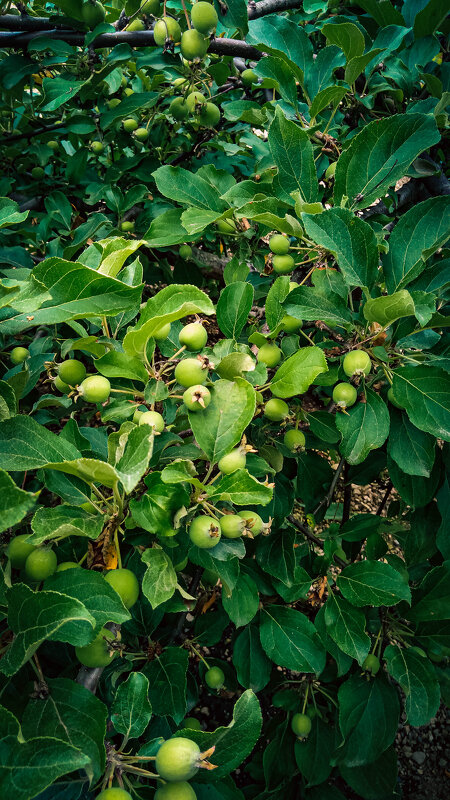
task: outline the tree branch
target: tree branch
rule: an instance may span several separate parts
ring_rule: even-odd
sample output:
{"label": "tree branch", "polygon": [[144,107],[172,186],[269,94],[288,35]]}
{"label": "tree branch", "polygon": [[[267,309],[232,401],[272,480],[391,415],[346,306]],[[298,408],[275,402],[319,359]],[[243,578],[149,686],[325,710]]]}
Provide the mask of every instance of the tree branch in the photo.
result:
{"label": "tree branch", "polygon": [[[307,538],[312,542],[318,546],[323,552],[324,546],[324,542],[319,538],[311,531],[309,527],[297,521],[291,513],[287,518],[290,523],[300,532]],[[348,563],[336,555],[332,557],[336,563],[341,567],[344,568],[348,566]]]}
{"label": "tree branch", "polygon": [[301,8],[303,4],[303,0],[261,0],[258,2],[251,0],[248,4],[247,8],[248,12],[248,19],[253,20],[272,13],[278,13],[287,10]]}
{"label": "tree branch", "polygon": [[[28,28],[21,28],[22,20],[31,18],[12,17],[17,21],[13,32],[0,32],[0,47],[8,49],[18,49],[24,47],[37,38],[45,34],[46,38],[61,40],[73,45],[83,46],[85,42],[85,33],[66,29],[57,29],[54,24],[39,28],[33,26],[27,21]],[[113,47],[118,44],[125,43],[137,47],[155,46],[153,31],[148,30],[140,31],[125,31],[110,33],[105,33],[98,36],[90,46],[96,48]],[[256,60],[262,59],[263,53],[254,47],[241,40],[218,38],[212,39],[207,52],[220,55],[232,56],[241,56],[247,59]],[[32,18],[33,22],[43,20],[47,23],[46,18]],[[0,28],[4,23],[5,17],[0,18]]]}

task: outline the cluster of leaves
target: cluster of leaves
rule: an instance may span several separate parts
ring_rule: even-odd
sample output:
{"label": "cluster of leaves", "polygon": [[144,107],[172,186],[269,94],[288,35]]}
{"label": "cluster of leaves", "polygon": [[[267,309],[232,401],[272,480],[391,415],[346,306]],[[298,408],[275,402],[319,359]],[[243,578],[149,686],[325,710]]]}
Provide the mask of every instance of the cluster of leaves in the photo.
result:
{"label": "cluster of leaves", "polygon": [[[140,2],[59,0],[53,7],[34,1],[16,8],[8,3],[0,23],[0,120],[4,171],[0,181],[0,505],[1,513],[0,791],[17,800],[85,800],[104,789],[103,799],[269,800],[392,799],[398,795],[395,739],[402,707],[411,726],[425,725],[448,698],[450,396],[448,319],[450,215],[442,145],[450,94],[450,73],[442,53],[447,24],[441,0],[307,0],[215,3]],[[373,509],[353,502],[366,487],[379,499]]]}

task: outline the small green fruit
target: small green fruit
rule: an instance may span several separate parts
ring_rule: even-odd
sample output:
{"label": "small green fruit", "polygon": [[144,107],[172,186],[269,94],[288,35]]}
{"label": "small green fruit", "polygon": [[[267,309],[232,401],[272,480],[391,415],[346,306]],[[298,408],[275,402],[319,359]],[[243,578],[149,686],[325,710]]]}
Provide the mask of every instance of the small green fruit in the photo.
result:
{"label": "small green fruit", "polygon": [[280,323],[282,330],[287,333],[294,333],[301,328],[303,324],[302,320],[296,318],[290,315],[284,315],[281,320]]}
{"label": "small green fruit", "polygon": [[104,577],[106,582],[115,590],[120,597],[125,607],[129,609],[137,602],[139,595],[139,583],[137,577],[131,570],[123,568],[118,568],[107,572]]}
{"label": "small green fruit", "polygon": [[194,91],[189,94],[186,99],[186,103],[189,113],[198,113],[203,105],[205,105],[207,101],[204,95],[198,91]]}
{"label": "small green fruit", "polygon": [[154,796],[154,800],[197,800],[197,796],[193,788],[188,782],[182,781],[177,781],[175,782],[167,783],[159,788],[157,790]]}
{"label": "small green fruit", "polygon": [[98,25],[105,21],[105,10],[102,4],[96,1],[92,2],[89,0],[83,4],[81,10],[81,15],[84,22],[90,29],[94,29]]}
{"label": "small green fruit", "polygon": [[61,379],[58,375],[53,379],[53,384],[57,390],[61,392],[63,394],[68,394],[71,390],[71,389],[70,385],[61,380]]}
{"label": "small green fruit", "polygon": [[295,267],[295,263],[294,258],[290,255],[275,255],[272,260],[272,264],[274,272],[281,275],[287,274],[293,271]]}
{"label": "small green fruit", "polygon": [[245,524],[244,533],[249,534],[254,537],[258,535],[263,531],[264,525],[263,521],[259,515],[255,512],[248,510],[244,510],[237,513],[243,519]]}
{"label": "small green fruit", "polygon": [[25,573],[28,578],[33,581],[42,581],[51,575],[56,571],[57,563],[57,557],[53,550],[46,548],[40,547],[34,549],[28,556],[25,563]]}
{"label": "small green fruit", "polygon": [[368,375],[371,370],[371,361],[367,352],[360,350],[353,350],[345,355],[342,366],[344,371],[347,376],[352,377],[356,375]]}
{"label": "small green fruit", "polygon": [[179,335],[179,339],[180,345],[185,346],[190,351],[199,351],[207,344],[207,333],[202,324],[198,322],[190,323],[182,328]]}
{"label": "small green fruit", "polygon": [[113,787],[103,790],[94,800],[132,800],[131,794],[127,791],[121,788],[117,787]]}
{"label": "small green fruit", "polygon": [[404,406],[401,405],[396,398],[393,392],[393,390],[391,386],[388,390],[387,394],[387,398],[392,405],[401,410],[404,410]]}
{"label": "small green fruit", "polygon": [[299,452],[303,450],[305,446],[305,437],[302,431],[294,428],[287,431],[284,435],[283,442],[286,447],[294,454]]}
{"label": "small green fruit", "polygon": [[193,717],[186,717],[183,721],[183,728],[185,728],[193,730],[202,730],[202,728],[201,724],[199,720]]}
{"label": "small green fruit", "polygon": [[39,166],[35,167],[31,170],[31,177],[35,180],[41,180],[45,175],[44,169],[42,167]]}
{"label": "small green fruit", "polygon": [[13,568],[17,569],[21,569],[23,568],[28,557],[36,548],[33,544],[27,542],[28,534],[18,534],[9,543],[6,552]]}
{"label": "small green fruit", "polygon": [[126,30],[131,32],[134,31],[140,31],[145,30],[145,25],[143,21],[139,19],[134,19],[136,20],[133,20],[127,25]]}
{"label": "small green fruit", "polygon": [[101,375],[90,375],[80,384],[79,389],[80,394],[86,402],[93,403],[103,403],[109,398],[111,387],[109,380]]}
{"label": "small green fruit", "polygon": [[271,343],[264,343],[259,349],[257,355],[257,361],[264,364],[270,368],[277,366],[280,361],[282,356],[282,352],[280,348],[276,345]]}
{"label": "small green fruit", "polygon": [[134,133],[134,137],[139,141],[145,141],[147,140],[149,136],[149,131],[146,129],[148,128],[140,127],[136,129]]}
{"label": "small green fruit", "polygon": [[144,0],[143,4],[140,7],[140,12],[147,15],[158,16],[160,12],[160,0]]}
{"label": "small green fruit", "polygon": [[287,255],[290,249],[290,244],[288,238],[280,234],[274,234],[269,241],[269,247],[272,252],[276,255]]}
{"label": "small green fruit", "polygon": [[200,760],[201,751],[197,744],[191,740],[183,737],[177,737],[166,741],[162,744],[157,753],[155,762],[156,772],[165,780],[173,782],[180,781],[186,781],[190,779],[197,773]]}
{"label": "small green fruit", "polygon": [[47,142],[47,145],[51,150],[56,151],[59,149],[59,142],[55,140],[51,140]]}
{"label": "small green fruit", "polygon": [[291,721],[291,727],[296,736],[301,738],[305,738],[309,735],[312,726],[311,719],[305,714],[299,713],[295,713]]}
{"label": "small green fruit", "polygon": [[363,670],[369,673],[373,676],[377,674],[380,668],[380,662],[377,656],[372,653],[368,655],[363,663]]}
{"label": "small green fruit", "polygon": [[238,538],[243,535],[245,527],[245,523],[243,518],[237,514],[228,514],[221,517],[220,522],[220,527],[222,535],[226,538],[233,539]]}
{"label": "small green fruit", "polygon": [[244,469],[246,465],[246,454],[244,449],[240,447],[233,449],[230,453],[225,455],[219,460],[218,465],[219,470],[222,474],[227,475],[231,474],[239,469]]}
{"label": "small green fruit", "polygon": [[213,5],[203,0],[198,0],[193,6],[191,12],[191,22],[195,29],[201,33],[207,35],[211,34],[215,29],[218,23],[218,16]]}
{"label": "small green fruit", "polygon": [[58,375],[61,380],[62,381],[70,386],[76,386],[82,382],[86,375],[86,369],[83,363],[75,359],[68,359],[61,363],[58,368]]}
{"label": "small green fruit", "polygon": [[179,250],[179,254],[180,258],[187,260],[191,258],[193,252],[191,247],[186,244],[184,244],[180,246]]}
{"label": "small green fruit", "polygon": [[192,520],[189,529],[189,535],[192,543],[201,549],[209,549],[214,547],[219,543],[221,536],[220,528],[216,519],[208,516],[198,516]]}
{"label": "small green fruit", "polygon": [[214,689],[219,689],[223,687],[225,678],[224,672],[220,667],[214,666],[206,671],[205,676],[205,682],[209,688]]}
{"label": "small green fruit", "polygon": [[80,565],[76,562],[70,561],[66,561],[68,562],[62,562],[58,565],[56,569],[56,573],[63,572],[72,569],[81,569]]}
{"label": "small green fruit", "polygon": [[155,24],[153,31],[155,44],[159,46],[164,46],[167,40],[176,44],[180,43],[181,37],[181,29],[178,23],[173,17],[165,16],[158,20]]}
{"label": "small green fruit", "polygon": [[182,56],[188,61],[199,61],[206,55],[210,41],[202,35],[197,29],[193,28],[187,30],[182,34],[180,47]]}
{"label": "small green fruit", "polygon": [[141,414],[138,424],[141,425],[148,425],[153,428],[156,432],[161,433],[165,427],[165,423],[163,418],[161,414],[155,411],[148,411]]}
{"label": "small green fruit", "polygon": [[333,390],[332,397],[333,401],[341,408],[345,408],[353,406],[357,399],[357,391],[354,386],[345,382],[343,382],[336,385]]}
{"label": "small green fruit", "polygon": [[202,385],[193,385],[195,386],[188,387],[183,394],[183,400],[184,404],[189,411],[201,411],[206,409],[209,405],[211,401],[211,394],[208,388]]}
{"label": "small green fruit", "polygon": [[138,124],[136,120],[132,118],[128,118],[124,120],[122,124],[124,129],[127,133],[130,133],[134,131],[138,128]]}
{"label": "small green fruit", "polygon": [[265,403],[264,410],[264,415],[270,420],[276,422],[282,421],[288,416],[289,412],[289,406],[283,400],[276,398],[271,398]]}
{"label": "small green fruit", "polygon": [[116,651],[112,650],[110,644],[114,637],[112,632],[103,627],[93,642],[88,645],[81,647],[75,647],[75,653],[77,658],[84,666],[89,668],[104,667],[110,664],[116,655]]}
{"label": "small green fruit", "polygon": [[173,116],[175,120],[180,121],[186,119],[190,112],[186,100],[182,97],[176,97],[171,101],[169,108],[169,113]]}
{"label": "small green fruit", "polygon": [[[93,141],[90,146],[92,151],[95,155],[100,155],[104,150],[104,146],[101,142],[97,141]],[[110,101],[111,103],[114,101]]]}
{"label": "small green fruit", "polygon": [[244,69],[240,76],[242,82],[244,86],[249,87],[253,84],[256,84],[258,81],[258,77],[255,72],[251,69]]}
{"label": "small green fruit", "polygon": [[26,360],[30,354],[28,349],[20,346],[16,346],[9,354],[10,360],[13,365],[18,365],[22,363]]}
{"label": "small green fruit", "polygon": [[162,325],[153,333],[153,338],[158,341],[166,339],[169,336],[171,328],[171,323],[169,322]]}
{"label": "small green fruit", "polygon": [[174,375],[177,382],[182,386],[186,388],[196,385],[203,384],[206,382],[208,374],[207,369],[203,369],[201,361],[194,358],[187,358],[178,363],[175,369]]}
{"label": "small green fruit", "polygon": [[221,115],[219,107],[213,103],[207,102],[201,109],[197,117],[198,122],[203,126],[208,127],[214,127],[219,123]]}
{"label": "small green fruit", "polygon": [[120,225],[120,229],[124,232],[132,232],[134,231],[135,225],[134,221],[128,220],[124,220]]}

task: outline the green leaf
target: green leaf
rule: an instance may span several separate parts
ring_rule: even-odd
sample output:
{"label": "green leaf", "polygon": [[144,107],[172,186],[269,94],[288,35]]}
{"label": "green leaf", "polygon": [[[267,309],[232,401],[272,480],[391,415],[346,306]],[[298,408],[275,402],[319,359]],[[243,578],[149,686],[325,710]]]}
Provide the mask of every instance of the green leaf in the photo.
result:
{"label": "green leaf", "polygon": [[107,130],[113,123],[126,117],[136,112],[142,113],[144,109],[148,109],[155,105],[160,95],[156,92],[136,92],[132,95],[126,97],[114,108],[101,115],[100,121],[100,125],[103,130]]}
{"label": "green leaf", "polygon": [[383,800],[395,796],[395,791],[398,779],[397,758],[395,747],[391,747],[386,750],[374,761],[369,764],[365,764],[362,766],[352,767],[342,764],[339,767],[341,775],[348,784],[355,792],[366,800]]}
{"label": "green leaf", "polygon": [[261,19],[250,21],[249,26],[249,32],[246,38],[246,43],[255,45],[264,52],[273,54],[282,59],[291,67],[295,64],[297,78],[302,85],[303,76],[313,63],[312,55],[313,49],[311,41],[301,26],[295,21],[275,13]]}
{"label": "green leaf", "polygon": [[6,675],[13,675],[25,663],[29,660],[44,640],[69,642],[70,644],[84,646],[92,640],[95,620],[82,603],[72,598],[55,592],[43,591],[36,593],[23,584],[17,584],[7,590],[8,612],[8,623],[15,636],[11,644],[0,660],[0,672]]}
{"label": "green leaf", "polygon": [[285,312],[282,306],[283,301],[284,301],[289,293],[289,276],[281,276],[276,278],[269,290],[266,300],[265,309],[266,321],[272,331],[276,329]]}
{"label": "green leaf", "polygon": [[227,338],[237,339],[241,333],[244,326],[247,322],[248,316],[253,304],[254,291],[252,286],[248,283],[237,281],[225,287],[221,292],[217,306],[217,322],[220,329]]}
{"label": "green leaf", "polygon": [[16,395],[12,386],[8,383],[6,381],[0,380],[0,423],[16,415],[17,411],[17,402]]}
{"label": "green leaf", "polygon": [[[148,694],[154,715],[172,717],[178,726],[186,713],[186,679],[188,664],[188,650],[176,647],[167,647],[162,654],[146,665],[142,670],[149,682]],[[184,729],[183,736],[187,733]]]}
{"label": "green leaf", "polygon": [[11,527],[21,521],[34,506],[37,498],[36,494],[22,490],[18,487],[10,476],[4,470],[0,469],[0,533]]}
{"label": "green leaf", "polygon": [[311,142],[307,134],[300,126],[286,118],[278,104],[276,108],[275,117],[269,129],[268,141],[271,152],[278,170],[278,175],[274,183],[274,189],[277,195],[283,200],[292,203],[291,192],[298,191],[302,200],[306,202],[313,202],[318,199],[318,183]]}
{"label": "green leaf", "polygon": [[419,10],[414,20],[414,34],[416,39],[433,34],[435,30],[439,29],[447,16],[447,10],[440,0],[430,0],[424,7]]}
{"label": "green leaf", "polygon": [[132,672],[125,682],[121,683],[116,692],[111,711],[111,720],[115,730],[125,736],[127,740],[140,737],[145,732],[152,714],[152,708],[148,698],[149,683],[147,678],[142,672]]}
{"label": "green leaf", "polygon": [[182,209],[171,208],[156,217],[152,222],[145,236],[147,243],[150,247],[161,247],[179,244],[189,241],[195,238],[195,234],[189,234],[184,226],[181,222],[181,218],[184,213]]}
{"label": "green leaf", "polygon": [[237,628],[248,625],[257,613],[259,605],[259,595],[257,587],[251,577],[241,572],[234,588],[230,596],[222,596],[222,603],[225,610],[230,618]]}
{"label": "green leaf", "polygon": [[179,484],[173,485],[166,484],[161,478],[161,473],[154,472],[146,477],[145,482],[148,488],[140,501],[133,499],[129,503],[133,519],[139,527],[151,533],[165,535],[167,531],[173,527],[173,517],[176,511],[184,505],[189,505],[189,495]]}
{"label": "green leaf", "polygon": [[71,459],[76,458],[80,455],[76,448],[61,437],[49,431],[29,416],[22,415],[0,422],[0,468],[10,471],[19,471],[32,470],[45,466],[48,462],[63,459]]}
{"label": "green leaf", "polygon": [[405,21],[400,11],[395,8],[390,0],[361,0],[360,6],[367,11],[370,15],[381,27],[389,25],[405,26]]}
{"label": "green leaf", "polygon": [[307,738],[303,739],[297,738],[295,742],[295,759],[300,772],[307,782],[307,787],[316,786],[326,781],[332,771],[331,759],[335,746],[335,729],[317,717],[312,722],[312,728]]}
{"label": "green leaf", "polygon": [[105,766],[105,750],[104,741],[106,733],[107,707],[87,689],[72,680],[64,678],[47,679],[48,693],[44,698],[31,699],[26,707],[22,723],[22,731],[25,739],[34,739],[40,737],[52,737],[75,747],[90,759],[86,767],[90,780],[97,781],[102,774]]}
{"label": "green leaf", "polygon": [[295,77],[295,72],[290,65],[287,65],[285,61],[274,56],[267,56],[258,62],[255,68],[255,73],[260,77],[264,79],[264,86],[277,89],[281,97],[288,103],[295,107],[297,103],[297,89]]}
{"label": "green leaf", "polygon": [[410,113],[388,117],[381,120],[374,120],[352,139],[348,147],[341,155],[338,161],[335,176],[334,203],[339,206],[345,195],[349,198],[352,209],[365,208],[385,194],[387,189],[403,176],[416,157],[422,152],[438,142],[440,137],[433,117],[424,114]]}
{"label": "green leaf", "polygon": [[76,506],[62,504],[52,508],[41,507],[35,513],[31,522],[33,533],[27,539],[37,546],[46,541],[63,538],[70,536],[78,536],[85,537],[95,540],[101,533],[106,521],[104,516],[100,514],[92,514]]}
{"label": "green leaf", "polygon": [[450,574],[450,561],[446,561],[444,564],[429,571],[422,580],[418,588],[414,591],[412,607],[408,612],[408,619],[414,622],[432,622],[438,620],[445,620],[450,619],[449,586]]}
{"label": "green leaf", "polygon": [[211,403],[201,414],[194,412],[189,412],[189,421],[195,438],[199,446],[205,453],[209,461],[215,463],[239,443],[245,430],[253,418],[256,402],[254,389],[248,382],[240,378],[232,382],[221,379],[215,382],[211,389]]}
{"label": "green leaf", "polygon": [[198,208],[220,212],[224,211],[226,207],[220,196],[219,191],[200,175],[180,168],[166,165],[159,168],[152,174],[158,188],[162,195],[179,203]]}
{"label": "green leaf", "polygon": [[345,325],[351,322],[351,313],[347,306],[346,302],[338,295],[331,292],[326,297],[319,293],[315,287],[299,286],[290,292],[286,300],[283,305],[286,313],[294,316],[299,319],[311,321],[321,320],[327,322],[332,322]]}
{"label": "green leaf", "polygon": [[233,664],[236,670],[238,681],[245,688],[250,689],[255,692],[261,691],[269,682],[272,669],[272,664],[265,654],[260,642],[258,627],[249,623],[237,637],[234,642],[233,651]]}
{"label": "green leaf", "polygon": [[72,461],[52,462],[42,465],[50,469],[72,475],[90,484],[96,482],[111,488],[117,484],[119,479],[117,472],[113,466],[101,460],[92,458],[79,458]]}
{"label": "green leaf", "polygon": [[382,48],[375,48],[364,54],[353,58],[349,61],[345,70],[345,80],[349,85],[353,85],[356,80],[359,76],[366,68],[369,63],[378,55],[382,52]]}
{"label": "green leaf", "polygon": [[325,411],[319,411],[321,410],[309,414],[307,419],[313,434],[327,443],[335,443],[339,441],[340,435],[336,428],[336,424],[334,416]]}
{"label": "green leaf", "polygon": [[450,409],[448,400],[450,393],[450,375],[440,368],[421,365],[417,367],[411,366],[402,367],[393,372],[393,391],[397,400],[405,409],[411,421],[415,427],[430,434],[435,437],[450,441]]}
{"label": "green leaf", "polygon": [[323,26],[321,31],[329,43],[336,45],[342,49],[348,62],[353,58],[363,54],[365,47],[365,39],[360,29],[354,24],[350,22],[344,22],[335,24],[328,23]]}
{"label": "green leaf", "polygon": [[237,377],[245,377],[245,373],[254,371],[256,366],[253,357],[246,353],[234,352],[225,356],[215,368],[215,372],[222,378],[229,380],[233,380]]}
{"label": "green leaf", "polygon": [[325,607],[324,616],[327,634],[331,637],[341,650],[362,665],[370,649],[371,641],[365,630],[365,615],[337,594],[330,592]]}
{"label": "green leaf", "polygon": [[323,89],[317,93],[312,102],[309,111],[310,116],[312,121],[316,118],[320,112],[330,105],[334,108],[338,106],[349,90],[347,87],[341,86],[330,86]]}
{"label": "green leaf", "polygon": [[301,672],[320,674],[325,666],[325,652],[316,629],[305,615],[291,608],[272,605],[263,607],[261,614],[260,635],[262,646],[269,658],[277,665]]}
{"label": "green leaf", "polygon": [[[109,277],[79,262],[66,261],[60,258],[52,257],[45,260],[33,269],[30,281],[30,298],[21,302],[27,303],[26,310],[21,313],[17,301],[13,301],[14,309],[9,317],[3,324],[9,333],[14,334],[35,326],[65,323],[69,320],[86,319],[95,317],[110,316],[138,307],[142,291],[142,285],[130,286],[115,278]],[[34,302],[35,285],[40,293]]]}
{"label": "green leaf", "polygon": [[214,306],[206,294],[196,287],[188,284],[181,285],[173,284],[163,289],[147,301],[139,320],[135,326],[128,329],[123,341],[124,350],[128,355],[142,357],[145,353],[148,341],[161,326],[169,322],[173,322],[191,314],[199,314],[210,315],[214,313]]}
{"label": "green leaf", "polygon": [[110,351],[99,358],[96,358],[94,363],[95,367],[100,374],[110,378],[118,377],[131,380],[135,380],[145,384],[147,383],[149,377],[146,369],[140,360],[124,353],[116,351]]}
{"label": "green leaf", "polygon": [[343,437],[340,446],[340,451],[349,464],[360,464],[365,460],[370,451],[381,447],[388,436],[390,423],[388,409],[382,398],[372,390],[366,389],[366,403],[359,402],[348,410],[347,414],[339,413],[336,417],[336,424]]}
{"label": "green leaf", "polygon": [[19,210],[19,204],[9,198],[4,197],[0,197],[0,229],[14,224],[18,224],[24,221],[29,216],[29,211],[21,212]]}
{"label": "green leaf", "polygon": [[388,441],[388,453],[402,471],[410,475],[429,477],[435,460],[435,441],[434,437],[418,429],[410,422],[406,414],[392,408],[391,413],[390,433]]}
{"label": "green leaf", "polygon": [[177,576],[171,560],[167,554],[160,548],[156,547],[146,549],[142,555],[142,561],[147,567],[142,583],[142,591],[151,604],[152,608],[155,608],[170,598],[174,594],[177,583]]}
{"label": "green leaf", "polygon": [[60,77],[44,78],[42,86],[44,91],[45,102],[39,110],[47,112],[54,111],[64,104],[68,102],[76,96],[84,85],[86,81],[77,81],[72,78],[67,79],[63,77],[59,76]]}
{"label": "green leaf", "polygon": [[405,695],[405,707],[408,724],[415,726],[426,725],[437,712],[440,702],[440,689],[434,668],[430,661],[410,648],[402,648],[397,645],[389,645],[384,652],[388,672],[401,687]]}
{"label": "green leaf", "polygon": [[400,217],[389,238],[389,250],[383,259],[383,270],[386,280],[388,291],[392,292],[403,288],[416,279],[425,269],[427,259],[440,247],[446,242],[450,234],[450,223],[446,211],[448,207],[448,199],[444,197],[434,197],[415,205]]}
{"label": "green leaf", "polygon": [[154,443],[154,430],[148,425],[142,425],[132,429],[128,435],[123,453],[116,465],[116,470],[127,495],[132,492],[147,471],[153,451]]}
{"label": "green leaf", "polygon": [[341,572],[337,580],[337,585],[344,596],[352,605],[361,607],[366,605],[379,606],[393,606],[402,600],[411,603],[411,593],[408,585],[401,574],[389,564],[379,561],[372,561],[364,560],[350,565]]}
{"label": "green leaf", "polygon": [[0,790],[5,798],[15,798],[15,800],[29,800],[43,791],[61,776],[89,766],[89,757],[76,748],[69,744],[52,737],[43,737],[32,739],[24,743],[19,743],[16,737],[9,736],[0,742]]}
{"label": "green leaf", "polygon": [[108,621],[121,624],[129,620],[131,615],[124,605],[119,595],[105,580],[102,574],[92,570],[74,569],[55,573],[45,580],[44,588],[46,592],[59,593],[82,603],[95,620],[95,630],[91,635],[91,640]]}
{"label": "green leaf", "polygon": [[241,506],[256,505],[266,506],[272,498],[273,494],[273,490],[265,484],[261,483],[244,469],[239,469],[228,475],[223,476],[219,482],[215,482],[211,488],[210,500],[216,502],[219,500]]}
{"label": "green leaf", "polygon": [[282,398],[289,398],[295,395],[304,394],[317,376],[322,373],[327,371],[327,363],[323,352],[320,348],[312,346],[298,349],[296,353],[285,360],[277,370],[270,384],[271,391],[274,396]]}
{"label": "green leaf", "polygon": [[337,763],[352,767],[373,763],[392,743],[398,728],[400,710],[397,692],[382,674],[368,681],[364,676],[355,675],[342,684],[338,691],[339,713],[339,726],[345,741],[336,754]]}
{"label": "green leaf", "polygon": [[174,737],[181,736],[186,737],[196,742],[203,752],[215,745],[214,758],[214,763],[218,765],[213,771],[201,770],[196,774],[196,783],[210,783],[227,775],[241,764],[252,751],[260,735],[262,724],[262,717],[259,702],[254,692],[249,689],[242,694],[234,705],[233,718],[228,726],[217,728],[214,732],[197,731],[186,729],[176,732]]}
{"label": "green leaf", "polygon": [[348,286],[366,286],[370,288],[376,280],[378,269],[378,250],[375,234],[370,225],[346,209],[340,208],[331,208],[318,215],[301,214],[306,232],[315,242],[328,250],[334,255]]}
{"label": "green leaf", "polygon": [[363,313],[366,320],[371,323],[376,322],[384,327],[389,325],[396,320],[405,317],[410,316],[415,314],[415,306],[413,298],[407,290],[401,290],[391,295],[383,296],[367,300],[363,308]]}

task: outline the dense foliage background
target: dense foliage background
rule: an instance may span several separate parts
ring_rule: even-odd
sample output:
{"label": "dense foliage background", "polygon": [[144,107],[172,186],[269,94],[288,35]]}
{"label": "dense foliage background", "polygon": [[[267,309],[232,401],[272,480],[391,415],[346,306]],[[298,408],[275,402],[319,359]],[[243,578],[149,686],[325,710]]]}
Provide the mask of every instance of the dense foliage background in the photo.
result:
{"label": "dense foliage background", "polygon": [[0,113],[2,164],[0,183],[0,529],[2,536],[0,675],[0,792],[8,800],[85,800],[105,789],[104,800],[165,800],[299,800],[390,800],[408,796],[398,778],[395,739],[402,712],[409,726],[424,726],[448,700],[449,598],[450,343],[448,329],[450,215],[444,153],[450,88],[447,4],[440,0],[229,0],[211,5],[171,0],[42,3],[2,1],[0,23]]}

